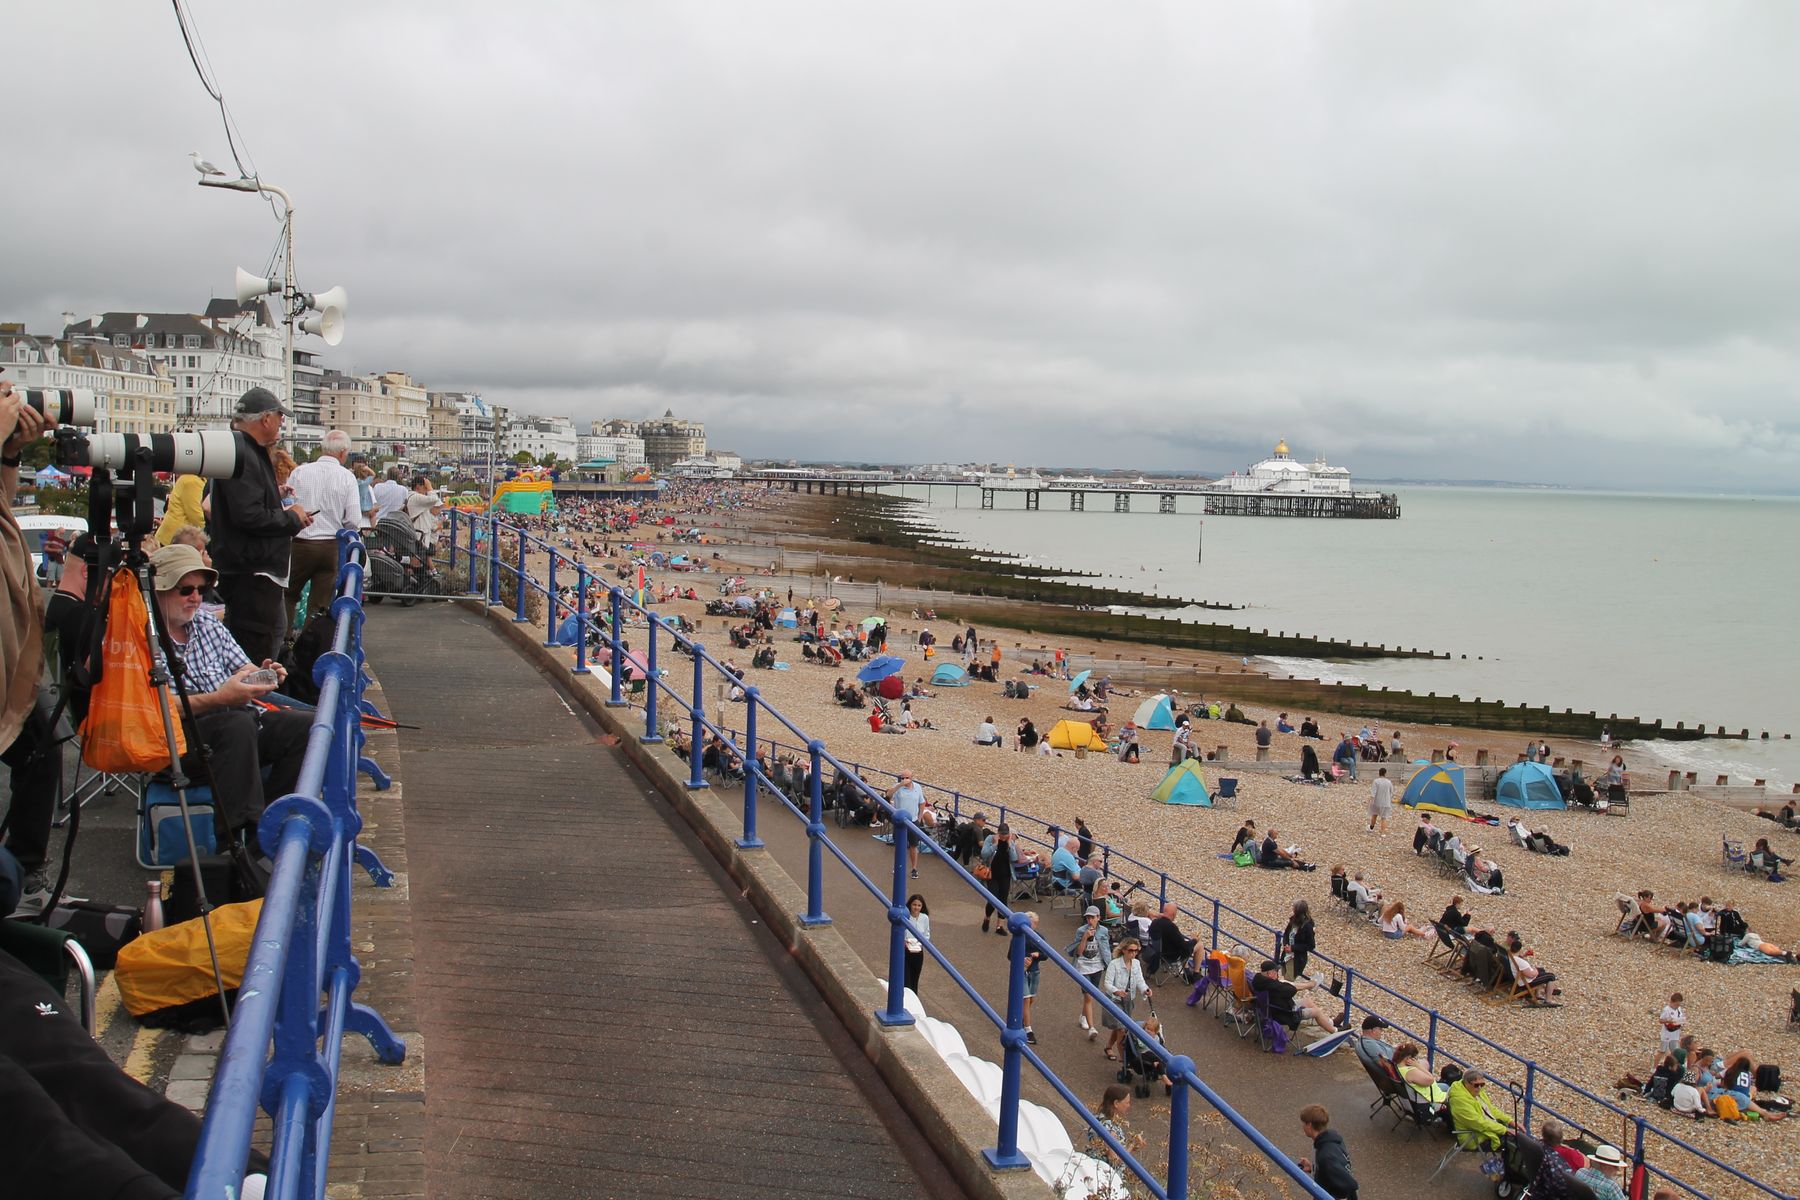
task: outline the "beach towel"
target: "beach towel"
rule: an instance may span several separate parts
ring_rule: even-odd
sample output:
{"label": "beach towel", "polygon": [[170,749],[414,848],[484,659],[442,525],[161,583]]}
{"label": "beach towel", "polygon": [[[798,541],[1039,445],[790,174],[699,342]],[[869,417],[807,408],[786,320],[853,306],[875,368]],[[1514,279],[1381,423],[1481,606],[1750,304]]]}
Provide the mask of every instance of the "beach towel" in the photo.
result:
{"label": "beach towel", "polygon": [[1753,964],[1786,964],[1789,960],[1765,953],[1760,950],[1740,946],[1734,949],[1728,965]]}

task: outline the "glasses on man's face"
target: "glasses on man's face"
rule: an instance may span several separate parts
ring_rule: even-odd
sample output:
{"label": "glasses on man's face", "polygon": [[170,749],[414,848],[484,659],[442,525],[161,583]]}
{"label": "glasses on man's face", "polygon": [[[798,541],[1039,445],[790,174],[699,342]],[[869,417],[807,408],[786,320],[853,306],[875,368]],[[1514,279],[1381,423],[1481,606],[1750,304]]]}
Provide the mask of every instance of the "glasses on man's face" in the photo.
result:
{"label": "glasses on man's face", "polygon": [[203,593],[205,590],[205,585],[179,585],[173,589],[178,595],[184,598]]}

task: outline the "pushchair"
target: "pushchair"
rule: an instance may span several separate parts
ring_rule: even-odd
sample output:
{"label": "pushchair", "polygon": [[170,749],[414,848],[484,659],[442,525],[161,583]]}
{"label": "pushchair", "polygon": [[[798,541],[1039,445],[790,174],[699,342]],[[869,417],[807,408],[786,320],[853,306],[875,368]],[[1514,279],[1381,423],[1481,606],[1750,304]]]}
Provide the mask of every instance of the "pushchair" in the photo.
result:
{"label": "pushchair", "polygon": [[419,595],[442,595],[443,589],[439,575],[429,567],[426,550],[412,523],[399,513],[391,513],[378,520],[367,542],[370,587],[366,599],[371,603],[379,603],[387,594],[399,597],[401,606],[409,607],[417,603]]}
{"label": "pushchair", "polygon": [[[1173,1083],[1166,1078],[1165,1064],[1135,1033],[1131,1033],[1124,1039],[1122,1060],[1116,1076],[1118,1083],[1133,1087],[1137,1097],[1143,1099],[1150,1095],[1153,1082],[1157,1079],[1163,1079],[1166,1095],[1173,1092]],[[1147,1019],[1156,1019],[1160,1025],[1153,1006],[1148,1006]]]}

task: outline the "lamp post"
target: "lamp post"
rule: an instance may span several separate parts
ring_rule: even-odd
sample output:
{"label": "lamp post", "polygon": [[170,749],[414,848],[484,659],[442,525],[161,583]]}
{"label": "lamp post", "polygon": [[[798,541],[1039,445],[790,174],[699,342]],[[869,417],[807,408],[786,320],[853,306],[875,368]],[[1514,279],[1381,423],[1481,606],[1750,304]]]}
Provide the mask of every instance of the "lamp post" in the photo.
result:
{"label": "lamp post", "polygon": [[[336,287],[315,295],[298,291],[296,284],[294,264],[294,205],[290,195],[283,189],[255,178],[226,179],[208,176],[198,180],[199,186],[267,195],[279,198],[283,208],[283,279],[279,282],[251,275],[239,267],[236,279],[236,297],[242,304],[257,296],[280,293],[283,305],[282,320],[284,333],[283,402],[297,414],[294,397],[294,328],[297,320],[303,330],[319,335],[329,346],[337,346],[342,340],[347,298],[344,288]],[[318,316],[306,317],[307,311],[315,311]]]}

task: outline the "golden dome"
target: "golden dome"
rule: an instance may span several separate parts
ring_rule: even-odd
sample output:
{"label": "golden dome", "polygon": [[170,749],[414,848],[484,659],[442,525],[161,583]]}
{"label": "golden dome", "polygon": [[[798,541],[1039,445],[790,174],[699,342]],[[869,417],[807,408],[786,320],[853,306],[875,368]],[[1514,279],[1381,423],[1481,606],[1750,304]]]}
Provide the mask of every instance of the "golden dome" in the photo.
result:
{"label": "golden dome", "polygon": [[1279,440],[1274,449],[1274,454],[1278,456],[1287,456],[1290,452],[1285,440]]}

